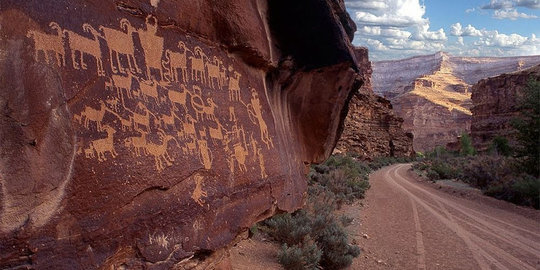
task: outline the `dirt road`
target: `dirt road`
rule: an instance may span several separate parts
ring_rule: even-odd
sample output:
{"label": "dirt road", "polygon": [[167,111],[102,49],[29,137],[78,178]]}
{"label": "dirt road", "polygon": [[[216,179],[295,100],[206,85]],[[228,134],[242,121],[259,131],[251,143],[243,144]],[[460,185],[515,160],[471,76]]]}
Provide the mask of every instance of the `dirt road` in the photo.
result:
{"label": "dirt road", "polygon": [[461,196],[459,191],[454,193],[437,189],[437,185],[419,181],[408,172],[410,165],[401,164],[383,168],[370,176],[371,189],[367,193],[363,208],[359,211],[358,206],[351,206],[344,209],[347,215],[355,217],[356,222],[348,228],[364,251],[350,269],[514,269],[531,270],[540,269],[540,211],[517,207],[508,203],[476,196]]}

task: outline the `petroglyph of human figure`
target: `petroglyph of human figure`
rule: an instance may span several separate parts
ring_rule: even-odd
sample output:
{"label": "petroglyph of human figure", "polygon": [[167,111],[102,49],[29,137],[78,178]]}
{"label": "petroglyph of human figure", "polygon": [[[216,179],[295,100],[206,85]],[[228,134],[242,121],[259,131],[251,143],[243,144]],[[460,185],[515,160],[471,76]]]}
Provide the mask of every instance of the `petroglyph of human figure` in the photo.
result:
{"label": "petroglyph of human figure", "polygon": [[202,163],[205,169],[211,169],[212,165],[212,159],[213,159],[211,151],[208,146],[208,144],[206,140],[205,140],[199,139],[201,140],[197,140],[197,146],[199,151],[201,163]]}
{"label": "petroglyph of human figure", "polygon": [[166,134],[162,131],[159,131],[162,142],[161,144],[156,144],[148,141],[145,147],[148,154],[153,156],[155,160],[156,169],[160,172],[167,167],[172,165],[174,160],[168,153],[168,143],[173,140],[178,145],[178,141],[173,136]]}
{"label": "petroglyph of human figure", "polygon": [[209,61],[205,62],[205,66],[207,70],[208,74],[208,78],[210,87],[216,89],[216,85],[214,82],[214,80],[217,84],[217,86],[220,90],[222,86],[222,83],[220,77],[221,67],[223,63],[217,56],[214,56],[212,62]]}
{"label": "petroglyph of human figure", "polygon": [[230,133],[233,145],[233,153],[234,159],[238,165],[240,171],[245,172],[247,171],[246,162],[246,157],[248,156],[248,152],[245,145],[246,140],[245,139],[245,132],[243,128],[235,124],[232,129]]}
{"label": "petroglyph of human figure", "polygon": [[89,148],[93,149],[96,153],[98,158],[99,163],[104,161],[107,160],[105,155],[108,151],[112,157],[113,158],[114,158],[118,155],[115,150],[114,147],[114,143],[113,136],[116,132],[112,127],[105,125],[104,128],[107,134],[107,137],[102,139],[93,140],[90,144]]}
{"label": "petroglyph of human figure", "polygon": [[146,30],[139,30],[138,32],[145,58],[147,70],[146,69],[148,81],[152,79],[151,72],[151,68],[158,70],[161,77],[162,58],[164,46],[164,38],[157,35],[158,26],[158,22],[156,18],[149,14],[146,18]]}
{"label": "petroglyph of human figure", "polygon": [[195,94],[196,95],[191,95],[191,102],[192,106],[196,112],[196,116],[198,120],[202,119],[204,117],[209,120],[215,120],[215,110],[217,107],[212,98],[207,98],[207,103],[209,104],[204,104],[201,97],[200,96]]}
{"label": "petroglyph of human figure", "polygon": [[79,125],[81,122],[84,118],[84,120],[83,124],[85,128],[89,129],[89,127],[90,121],[95,122],[97,131],[102,131],[102,123],[101,123],[105,114],[107,110],[107,108],[105,104],[101,99],[99,102],[100,108],[98,109],[97,110],[91,107],[87,106],[86,105],[84,109],[78,116],[74,116],[75,119],[79,121]]}
{"label": "petroglyph of human figure", "polygon": [[[107,44],[109,48],[109,55],[111,67],[114,73],[118,72],[125,73],[125,69],[122,65],[120,59],[120,53],[126,56],[128,61],[128,65],[129,69],[133,72],[141,72],[137,65],[136,60],[134,55],[135,51],[132,34],[136,32],[127,19],[124,18],[120,20],[120,27],[125,31],[121,31],[103,26],[99,26],[99,30],[103,32],[103,39],[106,40]],[[113,59],[117,59],[116,60],[118,64],[118,70],[113,63]],[[113,58],[113,53],[115,54],[116,58]]]}
{"label": "petroglyph of human figure", "polygon": [[229,88],[228,86],[229,94],[229,100],[232,101],[239,101],[240,99],[240,88],[239,83],[241,75],[241,74],[236,71],[233,70],[232,67],[229,67],[229,72],[230,70],[233,74],[229,79]]}
{"label": "petroglyph of human figure", "polygon": [[167,92],[169,98],[173,105],[174,107],[174,104],[179,104],[183,107],[186,112],[187,110],[187,95],[189,92],[187,88],[183,85],[182,85],[179,87],[183,89],[183,92],[178,92],[171,89]]}
{"label": "petroglyph of human figure", "polygon": [[252,153],[252,155],[258,159],[259,161],[259,165],[261,174],[261,178],[266,178],[268,175],[266,173],[264,158],[263,153],[262,155],[262,150],[258,145],[257,141],[254,138],[252,133],[250,136],[250,141]]}
{"label": "petroglyph of human figure", "polygon": [[141,156],[141,153],[145,155],[148,155],[147,148],[146,149],[147,142],[146,138],[146,134],[147,133],[141,132],[141,136],[135,137],[129,137],[124,140],[124,145],[129,148],[133,148],[135,152],[135,155],[139,157]]}
{"label": "petroglyph of human figure", "polygon": [[251,121],[259,126],[261,135],[261,140],[266,144],[268,148],[273,147],[273,143],[269,135],[268,129],[265,121],[262,115],[262,107],[260,103],[260,100],[256,91],[254,88],[251,88],[252,95],[251,99],[251,103],[247,105],[248,111],[249,116]]}
{"label": "petroglyph of human figure", "polygon": [[[52,28],[50,29],[56,30],[56,34],[47,34],[37,30],[29,30],[27,34],[27,38],[32,38],[34,42],[34,58],[37,63],[39,60],[39,54],[41,51],[44,55],[45,59],[48,64],[56,64],[59,66],[66,66],[65,51],[63,41],[63,34],[61,29],[57,22],[52,22],[48,25]],[[53,53],[54,59],[50,57],[49,53]]]}
{"label": "petroglyph of human figure", "polygon": [[192,194],[191,198],[197,203],[202,207],[205,201],[202,199],[207,196],[207,192],[205,192],[202,188],[202,183],[204,179],[204,177],[200,175],[197,174],[193,176],[193,177],[195,184],[195,188]]}
{"label": "petroglyph of human figure", "polygon": [[194,55],[189,57],[191,61],[192,73],[192,80],[197,82],[197,78],[200,77],[200,81],[206,84],[205,60],[203,59],[208,58],[201,48],[197,46],[197,47],[194,48]]}
{"label": "petroglyph of human figure", "polygon": [[[97,72],[98,76],[105,76],[105,71],[103,67],[102,56],[101,48],[100,43],[98,36],[100,36],[98,32],[90,25],[85,23],[83,26],[83,30],[92,34],[93,35],[93,39],[88,38],[80,35],[72,31],[68,30],[64,30],[64,35],[67,35],[69,42],[68,41],[71,52],[71,55],[73,68],[78,70],[80,69],[87,70],[87,65],[84,61],[84,53],[92,56],[96,59],[97,67]],[[78,64],[75,55],[76,52],[79,52],[80,56],[79,62]]]}
{"label": "petroglyph of human figure", "polygon": [[[181,69],[182,75],[182,82],[185,83],[187,82],[187,52],[194,53],[186,47],[184,42],[180,41],[178,43],[178,48],[183,49],[183,52],[174,51],[167,49],[165,52],[165,56],[166,60],[162,60],[162,64],[163,68],[167,71],[166,75],[170,80],[179,82],[178,73],[177,69]],[[166,67],[169,66],[169,68]]]}

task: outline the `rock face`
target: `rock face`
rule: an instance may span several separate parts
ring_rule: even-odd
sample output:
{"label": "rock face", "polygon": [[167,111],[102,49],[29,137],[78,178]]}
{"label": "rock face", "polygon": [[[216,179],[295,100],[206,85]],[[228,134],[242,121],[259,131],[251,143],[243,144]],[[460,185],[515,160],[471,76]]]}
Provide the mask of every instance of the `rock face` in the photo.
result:
{"label": "rock face", "polygon": [[500,74],[506,72],[511,72],[527,68],[540,63],[540,56],[497,58],[480,58],[454,57],[444,52],[440,52],[432,55],[420,56],[401,60],[376,62],[373,65],[373,91],[390,99],[398,116],[404,119],[403,129],[414,134],[414,149],[418,151],[425,151],[439,145],[443,146],[453,141],[463,132],[469,132],[471,123],[471,114],[470,110],[472,106],[470,90],[471,86],[480,79]]}
{"label": "rock face", "polygon": [[137,0],[121,1],[21,1],[3,0],[0,6],[0,164],[0,268],[73,269],[182,269],[185,258],[200,258],[227,245],[240,232],[277,211],[292,211],[302,206],[306,185],[304,176],[305,164],[322,161],[336,144],[352,91],[362,83],[356,74],[358,69],[350,41],[355,30],[342,1],[263,1],[255,0],[195,1]]}
{"label": "rock face", "polygon": [[472,116],[471,135],[475,148],[480,151],[487,150],[496,136],[502,136],[508,138],[511,145],[516,145],[514,137],[515,131],[511,125],[511,120],[519,115],[519,99],[521,91],[526,87],[529,79],[540,80],[540,65],[521,71],[497,76],[481,80],[472,87],[472,99],[473,105],[472,110]]}
{"label": "rock face", "polygon": [[413,138],[411,133],[406,133],[402,128],[403,119],[399,118],[394,114],[389,100],[374,94],[372,89],[371,82],[372,70],[368,55],[368,49],[363,47],[356,47],[355,52],[359,65],[362,78],[363,84],[359,91],[354,94],[349,106],[349,112],[345,121],[345,126],[341,137],[336,147],[336,151],[343,152],[354,152],[359,154],[360,158],[367,159],[384,156],[405,157],[411,156],[415,154],[412,145]]}

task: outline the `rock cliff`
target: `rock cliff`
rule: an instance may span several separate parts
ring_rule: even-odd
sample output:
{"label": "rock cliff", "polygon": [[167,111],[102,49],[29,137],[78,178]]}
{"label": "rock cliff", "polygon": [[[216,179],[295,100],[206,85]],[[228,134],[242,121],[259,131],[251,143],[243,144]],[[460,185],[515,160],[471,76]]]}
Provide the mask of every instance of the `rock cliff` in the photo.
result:
{"label": "rock cliff", "polygon": [[345,11],[343,1],[228,0],[220,1],[151,0],[105,1],[92,0],[76,1],[3,0],[0,9],[0,200],[0,269],[179,269],[222,248],[253,223],[280,211],[292,211],[302,206],[305,189],[305,164],[325,160],[337,143],[352,91],[362,83],[357,74],[358,67],[350,41],[355,31],[354,24]]}
{"label": "rock cliff", "polygon": [[471,110],[472,114],[471,136],[475,147],[478,151],[483,151],[487,150],[496,136],[501,136],[506,137],[511,145],[517,144],[514,137],[515,131],[511,125],[512,119],[519,115],[519,99],[521,91],[526,87],[529,79],[540,80],[540,65],[536,66],[522,71],[506,74],[502,74],[498,76],[480,80],[477,84],[473,85],[472,90],[472,98],[473,106]]}
{"label": "rock cliff", "polygon": [[412,145],[413,138],[411,133],[406,133],[402,128],[403,119],[396,116],[393,111],[390,101],[373,93],[371,82],[372,70],[368,54],[368,49],[363,47],[356,47],[355,52],[359,65],[363,83],[362,87],[356,92],[351,100],[349,107],[349,112],[345,121],[344,130],[335,151],[340,152],[355,152],[363,159],[370,159],[383,156],[404,157],[410,156],[415,154]]}
{"label": "rock cliff", "polygon": [[442,51],[433,55],[419,56],[401,60],[376,62],[373,65],[373,91],[390,99],[397,115],[404,119],[403,129],[414,134],[414,150],[423,151],[429,150],[438,145],[443,145],[452,142],[463,132],[469,132],[471,123],[471,86],[480,79],[508,72],[524,69],[540,63],[540,56],[497,58],[482,57],[484,58],[454,57]]}

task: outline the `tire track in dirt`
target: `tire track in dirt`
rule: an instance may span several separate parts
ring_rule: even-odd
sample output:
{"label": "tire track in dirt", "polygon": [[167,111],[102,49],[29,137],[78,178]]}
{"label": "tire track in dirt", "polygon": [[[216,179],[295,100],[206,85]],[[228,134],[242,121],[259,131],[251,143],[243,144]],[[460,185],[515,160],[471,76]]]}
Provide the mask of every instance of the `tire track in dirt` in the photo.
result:
{"label": "tire track in dirt", "polygon": [[[534,248],[538,245],[533,241],[492,223],[496,222],[504,224],[511,223],[489,216],[492,222],[479,217],[475,210],[450,200],[443,198],[434,192],[429,191],[412,182],[408,181],[402,174],[403,169],[407,169],[409,165],[397,165],[388,169],[385,175],[388,181],[400,189],[412,200],[425,209],[463,240],[470,250],[480,269],[490,269],[488,263],[500,269],[510,269],[499,260],[501,259],[512,267],[519,266],[519,269],[536,269],[528,264],[476,234],[465,229],[458,224],[456,220],[473,227],[492,237],[533,254],[538,261],[539,250]],[[450,207],[473,220],[474,222],[467,221],[451,214],[446,207]],[[438,205],[436,206],[430,202],[415,195],[410,188],[428,197]],[[537,233],[512,224],[512,227],[518,227],[521,231],[530,233],[535,236]],[[482,213],[482,217],[487,215]]]}

